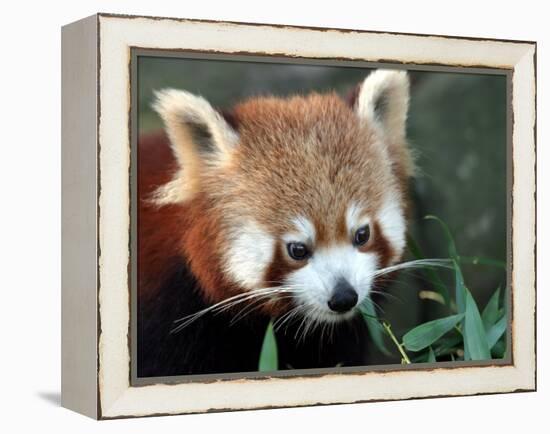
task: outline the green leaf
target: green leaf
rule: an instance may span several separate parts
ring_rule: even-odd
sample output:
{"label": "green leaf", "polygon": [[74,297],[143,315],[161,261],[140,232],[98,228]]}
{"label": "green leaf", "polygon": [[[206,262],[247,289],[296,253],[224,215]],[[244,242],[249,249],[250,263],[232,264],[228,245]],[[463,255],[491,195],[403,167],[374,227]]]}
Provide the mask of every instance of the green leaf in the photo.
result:
{"label": "green leaf", "polygon": [[429,363],[435,363],[436,361],[436,357],[434,352],[431,346],[430,345],[429,349],[427,361]]}
{"label": "green leaf", "polygon": [[460,333],[456,332],[456,333],[446,336],[440,339],[436,342],[437,346],[433,349],[436,355],[444,355],[450,352],[455,350],[457,346],[463,344],[463,338]]}
{"label": "green leaf", "polygon": [[453,260],[453,265],[455,272],[455,296],[457,308],[458,313],[464,313],[465,309],[465,286],[463,277],[462,272],[457,262]]}
{"label": "green leaf", "polygon": [[[456,308],[458,313],[465,313],[466,305],[465,299],[467,290],[464,283],[464,280],[461,269],[456,260],[453,260],[453,265],[455,272],[455,298]],[[464,360],[471,360],[469,349],[465,344],[464,349]],[[462,322],[462,331],[465,327],[465,318]]]}
{"label": "green leaf", "polygon": [[493,294],[489,300],[483,311],[481,316],[486,333],[491,327],[491,326],[497,322],[499,318],[499,308],[500,286]]}
{"label": "green leaf", "polygon": [[[427,278],[439,294],[441,294],[444,299],[446,305],[449,306],[450,304],[450,297],[449,292],[446,286],[441,279],[436,271],[433,267],[423,267],[422,270],[425,274]],[[407,245],[409,250],[415,259],[426,259],[416,241],[408,233],[407,238]]]}
{"label": "green leaf", "polygon": [[449,256],[453,259],[458,260],[458,256],[455,243],[450,230],[446,223],[442,221],[439,217],[431,215],[426,215],[428,216],[423,217],[428,220],[434,220],[438,222],[441,226],[447,239],[448,245]]}
{"label": "green leaf", "polygon": [[419,363],[426,363],[428,355],[429,354],[425,351],[423,352],[421,352],[415,355],[410,357],[411,362],[412,364]]}
{"label": "green leaf", "polygon": [[464,342],[464,354],[463,358],[465,361],[472,360],[472,359],[470,355],[469,349]]}
{"label": "green leaf", "polygon": [[506,330],[507,326],[507,318],[508,317],[504,316],[489,328],[486,334],[487,344],[488,342],[489,349],[492,349]]}
{"label": "green leaf", "polygon": [[430,347],[427,348],[429,349],[418,352],[413,356],[410,357],[411,363],[432,363],[431,359],[429,358],[431,357],[430,352]]}
{"label": "green leaf", "polygon": [[424,256],[420,248],[420,247],[416,241],[411,235],[407,233],[407,247],[415,259],[424,259]]}
{"label": "green leaf", "polygon": [[470,292],[467,288],[464,288],[465,294],[465,306],[464,329],[463,331],[464,339],[465,360],[466,358],[466,350],[470,360],[485,360],[491,358],[490,352],[484,327],[477,305]]}
{"label": "green leaf", "polygon": [[270,371],[274,371],[278,370],[278,355],[276,339],[274,334],[272,322],[271,321],[268,325],[264,338],[260,354],[259,365],[259,371],[263,372]]}
{"label": "green leaf", "polygon": [[[492,355],[497,358],[504,358],[508,352],[507,329],[506,325],[505,331],[500,338],[492,348]],[[502,308],[499,313],[503,317],[500,319],[505,318],[507,323],[508,311],[509,302],[506,297]]]}
{"label": "green leaf", "polygon": [[381,325],[376,312],[375,307],[371,300],[367,298],[360,306],[360,310],[367,325],[368,330],[371,338],[375,344],[378,349],[385,355],[389,356],[391,353],[387,348],[384,342],[384,335],[385,333],[382,325]]}
{"label": "green leaf", "polygon": [[494,358],[504,358],[504,357],[506,353],[506,334],[503,334],[503,336],[497,342],[493,347],[491,350],[491,353]]}
{"label": "green leaf", "polygon": [[464,318],[464,314],[458,314],[447,317],[438,319],[424,323],[412,329],[403,336],[403,343],[406,348],[411,351],[419,351],[431,345],[454,327],[460,321]]}

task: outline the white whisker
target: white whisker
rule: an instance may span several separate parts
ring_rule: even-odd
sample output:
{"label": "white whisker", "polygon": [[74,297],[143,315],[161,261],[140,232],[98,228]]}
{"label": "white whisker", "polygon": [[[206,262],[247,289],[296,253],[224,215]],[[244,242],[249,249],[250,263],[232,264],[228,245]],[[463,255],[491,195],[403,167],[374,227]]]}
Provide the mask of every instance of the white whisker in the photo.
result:
{"label": "white whisker", "polygon": [[[271,294],[270,294],[259,297],[254,300],[247,306],[241,309],[231,320],[229,325],[232,325],[241,319],[261,308],[271,301],[278,301],[283,299],[294,298],[294,295],[278,296],[277,298],[273,298]],[[269,300],[264,300],[267,298]]]}
{"label": "white whisker", "polygon": [[[386,312],[384,310],[378,303],[374,302],[370,296],[367,296],[363,301],[361,304],[369,303],[376,308],[382,313]],[[360,308],[361,306],[359,305],[358,307]]]}
{"label": "white whisker", "polygon": [[377,270],[373,275],[377,277],[396,271],[405,269],[427,267],[435,267],[452,268],[452,260],[448,259],[419,259],[421,260],[416,260],[405,262]]}
{"label": "white whisker", "polygon": [[285,324],[289,325],[295,317],[303,311],[304,305],[300,304],[291,309],[276,320],[273,325],[275,331],[276,331],[282,328]]}
{"label": "white whisker", "polygon": [[175,333],[197,320],[208,313],[218,314],[234,307],[235,305],[261,297],[264,298],[283,293],[297,293],[299,290],[288,288],[284,286],[277,287],[263,288],[235,295],[213,305],[194,313],[175,320],[174,323],[179,324],[170,333]]}

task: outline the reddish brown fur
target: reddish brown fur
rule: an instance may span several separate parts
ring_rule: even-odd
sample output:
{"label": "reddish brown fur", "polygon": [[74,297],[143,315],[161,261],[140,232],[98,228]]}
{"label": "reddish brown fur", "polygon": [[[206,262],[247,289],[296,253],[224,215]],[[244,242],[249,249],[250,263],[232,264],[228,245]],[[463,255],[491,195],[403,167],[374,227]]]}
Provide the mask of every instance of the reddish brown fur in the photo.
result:
{"label": "reddish brown fur", "polygon": [[163,279],[167,277],[177,262],[181,239],[177,235],[180,231],[179,219],[183,215],[183,207],[179,205],[172,205],[159,208],[153,205],[148,199],[154,190],[170,180],[176,168],[173,155],[169,145],[168,140],[164,133],[139,137],[138,144],[138,218],[137,225],[139,294],[141,298],[148,298],[154,295],[155,290]]}
{"label": "reddish brown fur", "polygon": [[[157,206],[145,200],[158,187],[170,180],[177,169],[165,135],[156,135],[140,139],[139,174],[140,197],[139,222],[139,259],[141,287],[153,292],[171,266],[184,257],[201,286],[207,299],[215,303],[242,290],[228,280],[224,273],[224,254],[228,246],[227,230],[251,218],[278,241],[283,234],[293,231],[292,217],[304,216],[314,223],[316,231],[316,247],[351,241],[346,222],[346,211],[352,201],[359,201],[368,215],[375,216],[387,192],[393,191],[405,198],[408,176],[402,160],[405,149],[390,154],[387,162],[383,145],[370,125],[358,118],[352,108],[336,94],[314,94],[286,99],[270,98],[252,99],[236,106],[230,118],[238,121],[239,143],[226,164],[220,167],[197,171],[199,189],[185,204]],[[289,272],[303,265],[287,258],[280,242],[275,245],[274,259],[266,274],[266,284],[282,281]],[[395,254],[375,221],[372,227],[372,238],[363,249],[378,252],[381,267],[388,265]]]}
{"label": "reddish brown fur", "polygon": [[319,245],[326,245],[349,236],[344,228],[345,214],[351,200],[363,201],[367,212],[374,213],[379,207],[384,194],[390,188],[398,189],[390,168],[380,164],[383,159],[381,146],[373,144],[376,139],[368,127],[363,124],[345,102],[335,94],[322,95],[313,94],[305,97],[294,97],[287,100],[272,98],[253,99],[235,107],[235,113],[239,120],[240,141],[229,166],[221,173],[217,171],[206,177],[203,183],[208,191],[214,192],[217,207],[221,209],[224,216],[242,218],[245,212],[270,231],[275,237],[292,230],[291,216],[303,215],[315,222]]}
{"label": "reddish brown fur", "polygon": [[[273,259],[271,264],[267,270],[265,276],[265,285],[270,286],[283,285],[286,277],[289,273],[305,265],[306,261],[301,262],[297,261],[290,261],[286,258],[281,245],[277,244],[275,246]],[[291,300],[287,298],[279,301],[278,303],[274,303],[268,307],[270,314],[277,315],[288,309],[291,304]]]}
{"label": "reddish brown fur", "polygon": [[140,297],[149,298],[155,295],[156,291],[182,259],[189,258],[188,264],[204,289],[206,298],[212,301],[219,301],[235,290],[223,277],[218,249],[221,244],[220,240],[219,225],[203,196],[197,197],[190,202],[182,205],[173,204],[161,206],[155,205],[150,199],[153,192],[170,179],[176,169],[176,165],[167,137],[163,134],[153,134],[139,138],[138,183],[139,187],[138,234],[138,262]]}
{"label": "reddish brown fur", "polygon": [[384,236],[381,229],[380,224],[375,220],[372,225],[371,232],[371,236],[369,240],[364,247],[359,250],[366,252],[373,251],[377,253],[380,269],[390,265],[390,262],[394,255],[394,252],[390,244]]}
{"label": "reddish brown fur", "polygon": [[190,201],[186,209],[187,213],[183,226],[179,230],[183,232],[182,247],[182,252],[187,259],[191,270],[200,283],[206,299],[212,302],[218,302],[239,292],[239,288],[227,280],[222,270],[221,251],[224,245],[222,226],[220,217],[206,196],[201,194]]}

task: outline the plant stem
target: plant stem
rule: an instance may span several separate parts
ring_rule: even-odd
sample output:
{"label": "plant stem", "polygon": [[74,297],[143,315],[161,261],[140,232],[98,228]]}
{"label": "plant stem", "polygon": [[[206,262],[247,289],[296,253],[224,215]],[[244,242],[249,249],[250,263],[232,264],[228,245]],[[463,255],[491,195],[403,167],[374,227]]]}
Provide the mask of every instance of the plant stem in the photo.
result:
{"label": "plant stem", "polygon": [[391,329],[391,325],[388,323],[384,321],[382,324],[386,332],[387,332],[391,339],[398,349],[400,353],[405,364],[411,364],[411,362],[409,358],[403,348],[403,345],[399,343],[399,342],[394,334]]}

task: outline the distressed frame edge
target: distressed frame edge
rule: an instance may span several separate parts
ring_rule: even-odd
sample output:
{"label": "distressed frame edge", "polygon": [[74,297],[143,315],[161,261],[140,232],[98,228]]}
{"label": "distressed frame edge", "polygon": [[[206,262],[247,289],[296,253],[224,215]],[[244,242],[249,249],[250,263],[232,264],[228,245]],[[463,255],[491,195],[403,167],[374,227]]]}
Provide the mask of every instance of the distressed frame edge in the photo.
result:
{"label": "distressed frame edge", "polygon": [[[538,365],[537,352],[537,44],[534,40],[525,51],[524,55],[516,64],[513,71],[512,82],[511,110],[512,116],[512,154],[511,161],[513,178],[511,192],[512,199],[511,203],[512,219],[511,229],[512,235],[512,246],[514,242],[514,234],[527,232],[530,237],[525,248],[527,258],[525,262],[526,270],[522,274],[531,279],[532,285],[524,289],[532,292],[531,321],[527,326],[532,327],[531,334],[533,347],[528,349],[532,352],[532,369],[528,373],[533,376],[529,380],[531,385],[526,391],[537,392],[537,369]],[[529,182],[525,192],[517,189],[515,180],[517,176],[515,164],[519,159],[518,155],[526,154],[529,159],[524,169],[528,170]],[[528,97],[518,101],[515,88],[523,85],[530,87]],[[518,221],[516,224],[516,217],[522,218],[526,217],[526,211],[516,212],[526,206],[532,206],[531,213],[527,215],[528,223],[525,227]],[[512,258],[511,267],[512,279],[515,279],[514,268],[518,268],[518,256],[512,248]],[[511,299],[511,312],[515,313],[516,294],[512,290]],[[518,206],[514,205],[516,192],[520,200],[526,200]],[[520,116],[525,117],[516,129],[517,120]],[[517,350],[514,346],[512,354],[513,364]],[[517,102],[528,106],[522,108],[515,106]],[[526,143],[527,150],[520,148]],[[523,187],[525,183],[521,182],[518,187]],[[512,343],[515,347],[515,340],[513,335]],[[517,248],[521,252],[523,247]],[[522,228],[521,232],[517,228]]]}
{"label": "distressed frame edge", "polygon": [[213,24],[223,24],[240,26],[263,27],[270,27],[278,29],[294,29],[298,30],[303,29],[323,32],[358,33],[383,34],[401,36],[430,37],[448,38],[452,39],[474,41],[502,42],[506,43],[523,44],[536,44],[535,40],[522,40],[488,37],[458,36],[454,35],[432,34],[408,32],[387,31],[344,28],[300,25],[280,24],[274,23],[237,21],[194,18],[183,18],[164,16],[153,16],[147,15],[98,12],[97,15],[100,18],[142,19],[163,20],[181,22],[191,22]]}
{"label": "distressed frame edge", "polygon": [[[478,394],[507,393],[517,391],[531,391],[536,390],[536,339],[534,342],[534,375],[533,382],[527,379],[526,383],[513,390],[508,390],[496,392],[486,392],[462,394],[464,393],[445,395],[429,395],[423,396],[419,395],[415,396],[399,398],[383,399],[372,399],[353,401],[348,402],[367,402],[398,399],[419,399],[437,396],[462,396]],[[521,44],[526,44],[525,51],[526,57],[532,58],[533,66],[533,77],[528,77],[534,88],[534,95],[531,95],[536,99],[536,43],[526,42]],[[175,412],[148,414],[116,414],[116,409],[114,414],[109,411],[104,411],[104,415],[100,417],[105,419],[127,417],[168,414],[196,413],[201,411],[187,411],[183,410]],[[216,411],[241,410],[256,408],[277,408],[287,406],[303,406],[329,404],[324,402],[317,402],[319,403],[275,405],[271,407],[222,408],[207,409],[203,411]],[[533,108],[533,151],[535,159],[535,165],[532,170],[536,170],[536,105]],[[536,213],[533,218],[530,217],[534,224],[535,234],[533,241],[534,255],[536,254]],[[534,194],[536,191],[536,177],[534,185],[530,187]],[[303,29],[302,27],[291,26],[294,30]],[[536,262],[530,271],[535,272]],[[536,322],[536,307],[535,305],[534,318]],[[432,35],[417,35],[423,37],[429,37]],[[536,296],[536,280],[535,282],[535,298]],[[334,402],[334,404],[341,403],[347,403],[345,402]],[[220,24],[225,22],[215,22],[213,23]],[[195,21],[182,19],[181,21]],[[458,39],[451,36],[449,39]],[[366,31],[360,31],[366,33],[373,33]],[[511,112],[515,113],[514,107]],[[248,24],[247,25],[254,26],[254,24]],[[512,143],[517,143],[514,139]],[[151,17],[141,17],[144,18],[153,18]],[[496,41],[503,42],[501,39]],[[129,17],[133,19],[138,17]],[[231,23],[237,25],[240,23]],[[290,26],[281,26],[285,28]],[[515,66],[520,63],[519,60]],[[532,259],[536,260],[536,256]],[[536,278],[536,274],[532,277]],[[101,389],[100,384],[97,385]],[[98,352],[100,351],[98,346]],[[115,17],[120,18],[120,16]]]}
{"label": "distressed frame edge", "polygon": [[[312,65],[366,68],[389,68],[398,70],[470,74],[488,74],[506,77],[506,102],[508,122],[506,136],[507,163],[512,162],[512,106],[511,108],[513,70],[497,68],[484,69],[475,67],[449,66],[432,66],[360,61],[362,60],[334,60],[293,57],[282,57],[278,55],[262,55],[257,53],[233,54],[205,51],[194,51],[167,49],[153,49],[130,46],[130,62],[129,66],[130,88],[130,137],[131,167],[130,178],[137,179],[136,159],[137,155],[137,94],[138,58],[143,57],[219,60],[242,62],[256,62],[295,65]],[[137,341],[137,326],[136,322],[137,302],[137,261],[135,257],[136,249],[136,214],[135,203],[137,196],[136,186],[130,182],[130,226],[130,261],[131,280],[130,295],[131,310],[129,334],[130,360],[130,387],[139,387],[151,385],[174,385],[186,383],[206,383],[229,380],[260,380],[268,378],[297,378],[302,377],[311,378],[334,374],[335,368],[320,368],[262,372],[241,372],[226,374],[178,375],[167,377],[136,377],[136,365],[137,347],[132,343]],[[452,362],[418,363],[411,365],[388,364],[384,365],[372,365],[338,368],[337,374],[359,375],[369,372],[387,372],[428,370],[442,368],[452,369],[473,367],[514,366],[511,352],[500,359],[491,359],[479,361],[458,361]],[[507,256],[512,264],[511,211],[512,202],[511,197],[506,201],[507,215]],[[510,290],[506,291],[506,299],[508,306],[512,306],[512,278],[511,267],[507,269],[506,277]],[[512,164],[507,164],[507,180],[506,191],[511,191]],[[512,335],[507,333],[508,348],[513,348]],[[512,319],[508,319],[507,330],[512,330]]]}
{"label": "distressed frame edge", "polygon": [[61,406],[95,419],[100,419],[99,393],[97,377],[99,368],[97,351],[99,314],[97,298],[98,288],[97,250],[98,218],[97,188],[99,184],[97,157],[98,149],[99,84],[97,71],[99,51],[97,43],[100,17],[96,14],[62,27],[61,32],[62,54],[61,58],[62,80],[61,89],[62,111],[61,139],[62,153],[62,226],[61,309],[62,313],[61,332]]}

